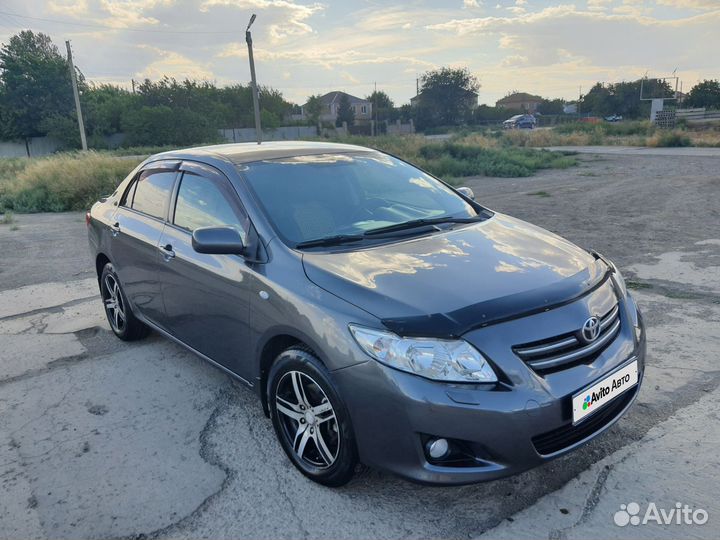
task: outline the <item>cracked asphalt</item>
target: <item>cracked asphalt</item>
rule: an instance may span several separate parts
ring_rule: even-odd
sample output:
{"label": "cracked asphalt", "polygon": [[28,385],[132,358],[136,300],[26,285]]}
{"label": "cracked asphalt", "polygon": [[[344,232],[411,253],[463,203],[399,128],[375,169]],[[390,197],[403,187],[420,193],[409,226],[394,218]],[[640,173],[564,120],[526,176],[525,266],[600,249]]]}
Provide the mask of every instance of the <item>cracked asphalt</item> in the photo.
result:
{"label": "cracked asphalt", "polygon": [[[0,538],[480,538],[717,538],[720,507],[717,497],[720,387],[720,173],[717,158],[691,155],[583,156],[578,168],[519,179],[476,178],[467,181],[483,204],[538,224],[617,261],[647,319],[649,356],[644,384],[635,406],[613,428],[579,451],[516,477],[485,484],[455,488],[431,488],[414,485],[385,474],[365,470],[345,488],[333,490],[317,486],[298,474],[283,454],[254,394],[181,348],[156,335],[131,345],[115,340],[104,319],[87,247],[82,213],[16,215],[17,230],[0,225]],[[614,525],[612,516],[629,501],[671,509],[677,501],[709,512],[706,525]]]}

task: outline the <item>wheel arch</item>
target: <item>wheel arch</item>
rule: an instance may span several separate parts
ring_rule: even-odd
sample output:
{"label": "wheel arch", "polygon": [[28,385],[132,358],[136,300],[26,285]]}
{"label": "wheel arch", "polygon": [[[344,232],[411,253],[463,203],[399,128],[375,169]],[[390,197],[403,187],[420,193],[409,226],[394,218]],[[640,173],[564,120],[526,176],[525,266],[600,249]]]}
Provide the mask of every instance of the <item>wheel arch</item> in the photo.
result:
{"label": "wheel arch", "polygon": [[95,264],[97,277],[99,281],[102,274],[103,269],[107,263],[111,262],[108,256],[105,253],[101,252],[96,256]]}
{"label": "wheel arch", "polygon": [[310,338],[292,329],[282,328],[268,334],[262,342],[258,356],[258,366],[259,394],[264,413],[269,417],[269,410],[267,400],[267,379],[272,366],[276,358],[284,351],[290,348],[295,347],[301,348],[312,354],[326,367],[328,366],[319,349]]}

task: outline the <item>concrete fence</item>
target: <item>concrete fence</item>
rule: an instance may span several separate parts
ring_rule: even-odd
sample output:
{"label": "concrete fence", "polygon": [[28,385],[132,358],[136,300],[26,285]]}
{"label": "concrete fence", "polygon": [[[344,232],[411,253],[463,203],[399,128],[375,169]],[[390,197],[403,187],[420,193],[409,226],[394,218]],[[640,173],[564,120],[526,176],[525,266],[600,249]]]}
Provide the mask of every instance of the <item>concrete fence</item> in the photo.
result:
{"label": "concrete fence", "polygon": [[29,139],[27,144],[23,141],[0,141],[0,157],[5,158],[28,157],[41,157],[53,153],[58,150],[59,144],[53,139],[46,137],[35,137]]}
{"label": "concrete fence", "polygon": [[720,110],[707,110],[704,108],[693,108],[691,109],[676,109],[675,114],[677,119],[684,119],[690,124],[700,124],[720,122]]}
{"label": "concrete fence", "polygon": [[[293,140],[317,136],[317,128],[313,126],[284,126],[273,129],[263,129],[263,140],[267,141],[278,140]],[[256,141],[256,133],[254,128],[229,128],[219,130],[220,135],[228,142],[252,142]]]}

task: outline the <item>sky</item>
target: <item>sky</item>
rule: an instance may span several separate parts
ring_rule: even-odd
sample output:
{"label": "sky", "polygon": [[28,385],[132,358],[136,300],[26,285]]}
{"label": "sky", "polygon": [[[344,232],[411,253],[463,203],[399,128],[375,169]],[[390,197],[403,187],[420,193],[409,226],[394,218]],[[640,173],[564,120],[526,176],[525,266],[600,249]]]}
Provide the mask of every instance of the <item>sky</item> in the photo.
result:
{"label": "sky", "polygon": [[211,80],[220,85],[247,83],[250,79],[244,31],[251,14],[258,14],[252,29],[258,82],[280,90],[288,100],[302,104],[309,95],[339,89],[360,97],[368,95],[376,84],[400,106],[415,94],[416,79],[425,71],[443,66],[466,67],[481,81],[479,102],[491,104],[513,90],[572,100],[597,81],[612,82],[648,77],[680,76],[685,91],[704,78],[720,79],[720,0],[584,0],[562,3],[534,0],[434,0],[401,2],[330,0],[320,1],[294,0],[0,0],[0,43],[23,28],[48,33],[64,54],[64,40],[71,40],[75,61],[89,81],[115,83],[129,88],[131,79],[170,77]]}

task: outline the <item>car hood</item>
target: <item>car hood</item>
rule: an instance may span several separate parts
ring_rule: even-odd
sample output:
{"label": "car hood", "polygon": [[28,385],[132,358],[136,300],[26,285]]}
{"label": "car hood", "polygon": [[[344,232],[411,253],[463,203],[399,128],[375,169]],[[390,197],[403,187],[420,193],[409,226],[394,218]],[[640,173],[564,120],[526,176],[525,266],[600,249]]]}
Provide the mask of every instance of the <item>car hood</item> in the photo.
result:
{"label": "car hood", "polygon": [[307,277],[317,285],[381,319],[386,326],[404,335],[422,335],[443,336],[460,335],[473,328],[564,303],[601,284],[609,269],[603,261],[553,233],[506,215],[497,213],[488,220],[442,232],[384,245],[348,251],[304,253],[303,263]]}

